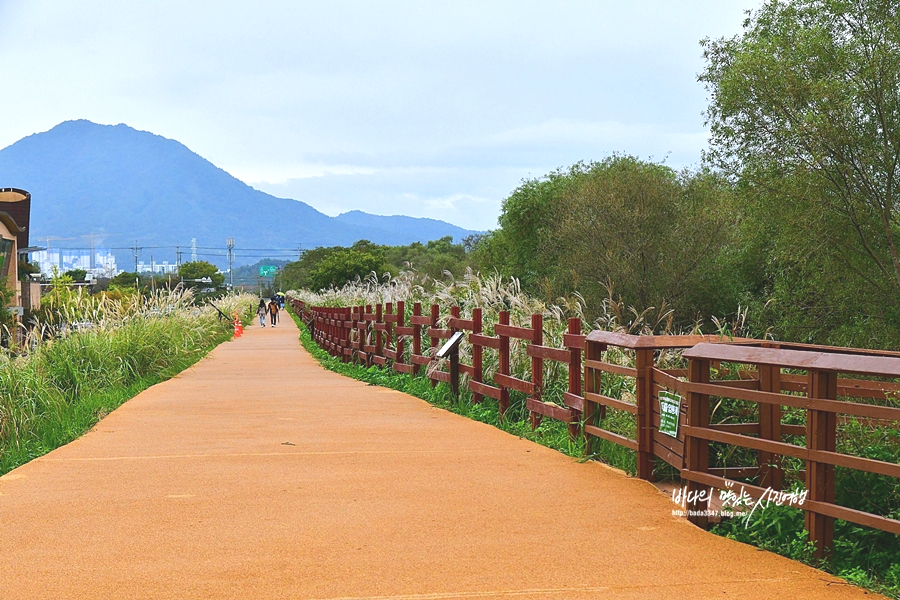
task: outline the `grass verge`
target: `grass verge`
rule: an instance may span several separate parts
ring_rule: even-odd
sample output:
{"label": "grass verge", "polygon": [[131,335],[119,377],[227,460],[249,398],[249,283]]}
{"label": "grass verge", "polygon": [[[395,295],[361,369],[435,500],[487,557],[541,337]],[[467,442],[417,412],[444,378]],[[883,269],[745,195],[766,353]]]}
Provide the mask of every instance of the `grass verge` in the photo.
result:
{"label": "grass verge", "polygon": [[31,355],[0,364],[0,475],[47,453],[80,437],[105,416],[148,387],[172,377],[194,364],[215,347],[232,336],[231,326],[208,319],[200,323],[172,317],[147,320],[136,319],[116,329],[83,332],[53,341]]}

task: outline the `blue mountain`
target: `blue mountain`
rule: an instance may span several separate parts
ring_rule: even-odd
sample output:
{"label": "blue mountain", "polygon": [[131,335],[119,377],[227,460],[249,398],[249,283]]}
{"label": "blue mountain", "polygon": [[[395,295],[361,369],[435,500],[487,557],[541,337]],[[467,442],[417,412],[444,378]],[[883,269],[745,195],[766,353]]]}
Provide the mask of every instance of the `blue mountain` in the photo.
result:
{"label": "blue mountain", "polygon": [[[31,242],[39,245],[39,237],[50,236],[77,240],[53,243],[54,247],[85,246],[83,235],[91,233],[116,234],[103,241],[104,245],[116,247],[131,246],[135,241],[144,248],[157,248],[156,261],[174,259],[174,247],[179,244],[184,252],[195,237],[200,248],[224,248],[227,237],[235,238],[236,265],[256,262],[260,256],[242,256],[242,249],[268,249],[348,245],[360,239],[391,245],[424,242],[449,235],[458,241],[472,232],[441,221],[400,216],[380,216],[354,211],[331,218],[299,200],[278,198],[250,187],[176,141],[123,125],[99,125],[86,120],[65,121],[49,131],[28,136],[0,151],[0,186],[27,189],[32,195]],[[120,267],[131,263],[128,250],[116,252]],[[207,255],[201,257],[224,267],[223,259]]]}

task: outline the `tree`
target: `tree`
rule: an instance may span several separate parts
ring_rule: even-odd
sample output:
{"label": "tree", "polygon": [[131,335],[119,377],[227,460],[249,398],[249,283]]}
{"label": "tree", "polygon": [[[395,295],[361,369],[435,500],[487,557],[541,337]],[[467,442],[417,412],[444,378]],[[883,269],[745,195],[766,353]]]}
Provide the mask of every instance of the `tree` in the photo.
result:
{"label": "tree", "polygon": [[[184,263],[179,266],[178,274],[188,287],[219,287],[224,284],[225,278],[224,274],[220,273],[217,267],[206,261],[194,261]],[[212,283],[204,283],[196,280],[204,279],[208,277]]]}
{"label": "tree", "polygon": [[351,249],[343,249],[331,253],[321,261],[309,275],[309,285],[311,289],[320,289],[332,286],[339,287],[359,277],[363,278],[373,272],[379,273],[383,266],[383,261],[369,253]]}
{"label": "tree", "polygon": [[79,282],[84,281],[87,276],[87,271],[83,269],[72,269],[65,272],[64,275],[70,277],[73,281],[77,281]]}
{"label": "tree", "polygon": [[[791,291],[783,309],[801,300],[795,314],[799,320],[812,316],[811,327],[832,327],[863,312],[882,320],[898,314],[900,291],[900,180],[900,6],[887,0],[770,0],[746,19],[742,36],[703,42],[707,66],[699,77],[712,95],[706,118],[712,134],[708,159],[740,182],[753,206],[758,236],[769,236],[768,271],[771,290]],[[865,307],[851,301],[853,295],[868,303]],[[821,333],[810,331],[806,337],[813,338]]]}

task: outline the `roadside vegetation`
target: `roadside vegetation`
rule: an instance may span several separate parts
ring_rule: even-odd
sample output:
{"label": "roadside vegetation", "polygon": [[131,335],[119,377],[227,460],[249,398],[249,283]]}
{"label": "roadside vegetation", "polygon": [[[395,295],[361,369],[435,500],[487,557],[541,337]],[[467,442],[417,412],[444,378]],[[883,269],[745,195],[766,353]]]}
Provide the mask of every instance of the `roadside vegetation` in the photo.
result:
{"label": "roadside vegetation", "polygon": [[[214,347],[233,336],[232,321],[223,318],[209,304],[197,304],[190,289],[161,290],[151,294],[123,291],[90,295],[82,289],[72,290],[64,277],[57,277],[52,290],[45,296],[22,345],[0,349],[0,475],[79,437],[104,416],[147,387],[171,377],[193,364]],[[226,314],[250,312],[256,298],[246,295],[221,298],[216,304]]]}

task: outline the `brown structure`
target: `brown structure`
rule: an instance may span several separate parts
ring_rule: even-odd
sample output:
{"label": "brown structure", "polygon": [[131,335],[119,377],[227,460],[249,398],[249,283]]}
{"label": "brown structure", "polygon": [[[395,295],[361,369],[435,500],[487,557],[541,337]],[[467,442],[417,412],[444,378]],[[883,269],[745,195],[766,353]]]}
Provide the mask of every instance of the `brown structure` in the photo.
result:
{"label": "brown structure", "polygon": [[14,188],[0,188],[0,279],[15,290],[13,306],[22,306],[22,289],[18,279],[17,263],[18,259],[18,250],[28,247],[28,232],[30,217],[31,196],[29,192]]}

